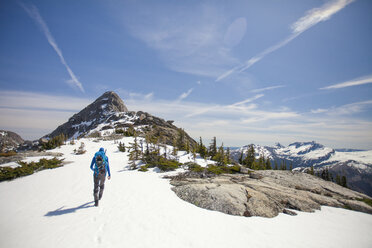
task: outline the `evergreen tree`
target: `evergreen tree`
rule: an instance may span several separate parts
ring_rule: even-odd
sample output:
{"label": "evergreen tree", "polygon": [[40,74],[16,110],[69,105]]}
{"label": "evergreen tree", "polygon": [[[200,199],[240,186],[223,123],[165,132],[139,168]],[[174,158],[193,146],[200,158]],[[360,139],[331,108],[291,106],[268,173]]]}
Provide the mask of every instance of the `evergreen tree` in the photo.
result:
{"label": "evergreen tree", "polygon": [[315,167],[311,166],[309,172],[309,174],[314,175],[314,168]]}
{"label": "evergreen tree", "polygon": [[324,168],[326,169],[323,169],[321,173],[321,177],[323,180],[330,181],[330,177],[329,173],[328,168]]}
{"label": "evergreen tree", "polygon": [[225,164],[230,164],[231,163],[230,154],[231,156],[230,152],[230,148],[228,147],[226,152],[225,161],[226,159],[225,163],[226,162]]}
{"label": "evergreen tree", "polygon": [[202,141],[202,139],[200,136],[200,141],[198,147],[198,151],[197,151],[203,159],[204,158],[205,158],[207,154],[207,150]]}
{"label": "evergreen tree", "polygon": [[243,164],[247,166],[247,167],[252,169],[254,165],[255,159],[255,152],[253,144],[252,146],[251,144],[247,150],[247,155],[243,161]]}
{"label": "evergreen tree", "polygon": [[329,174],[330,181],[334,182],[334,178],[332,173],[330,171]]}
{"label": "evergreen tree", "polygon": [[185,141],[185,131],[182,129],[178,129],[178,136],[177,145],[178,149],[183,150],[187,149],[186,148]]}
{"label": "evergreen tree", "polygon": [[281,165],[280,169],[282,170],[286,170],[287,168],[286,161],[283,159],[281,163]]}
{"label": "evergreen tree", "polygon": [[265,165],[265,169],[268,170],[272,170],[270,158],[267,158]]}
{"label": "evergreen tree", "polygon": [[125,143],[120,142],[118,146],[119,151],[124,152],[126,151],[125,144]]}
{"label": "evergreen tree", "polygon": [[239,164],[242,164],[243,166],[243,151],[242,151],[239,158]]}
{"label": "evergreen tree", "polygon": [[167,158],[167,146],[165,145],[163,145],[164,152],[163,155],[166,160]]}
{"label": "evergreen tree", "polygon": [[197,149],[198,148],[194,147],[192,149],[192,155],[194,162],[195,163],[196,163],[196,159],[197,155],[196,156]]}
{"label": "evergreen tree", "polygon": [[147,157],[150,153],[149,142],[146,142],[146,150],[145,154]]}
{"label": "evergreen tree", "polygon": [[129,159],[131,164],[131,168],[134,169],[135,169],[136,165],[135,163],[139,158],[141,154],[138,143],[137,136],[136,134],[135,137],[135,138],[133,143],[130,143],[130,150],[131,150],[129,155]]}
{"label": "evergreen tree", "polygon": [[278,169],[278,164],[276,160],[274,160],[274,170],[278,170],[279,168]]}
{"label": "evergreen tree", "polygon": [[224,151],[223,144],[218,148],[218,150],[216,154],[216,155],[211,159],[217,161],[217,164],[220,165],[224,165],[225,159],[225,155]]}
{"label": "evergreen tree", "polygon": [[177,141],[175,138],[173,141],[173,149],[172,154],[173,156],[177,156],[178,151],[177,146]]}
{"label": "evergreen tree", "polygon": [[325,180],[330,181],[330,174],[328,168],[325,169],[326,173],[325,172],[326,176]]}
{"label": "evergreen tree", "polygon": [[347,180],[346,176],[342,176],[341,181],[341,186],[348,188],[347,187]]}
{"label": "evergreen tree", "polygon": [[339,185],[341,185],[341,178],[339,174],[336,174],[336,183]]}
{"label": "evergreen tree", "polygon": [[293,162],[291,160],[289,170],[292,171],[293,169]]}
{"label": "evergreen tree", "polygon": [[260,170],[264,170],[265,168],[265,158],[263,154],[262,154],[259,156],[257,168]]}
{"label": "evergreen tree", "polygon": [[186,142],[186,151],[189,155],[190,151],[190,144],[188,139]]}
{"label": "evergreen tree", "polygon": [[213,137],[212,141],[209,148],[209,155],[213,160],[213,157],[215,157],[217,153],[217,150],[216,137]]}

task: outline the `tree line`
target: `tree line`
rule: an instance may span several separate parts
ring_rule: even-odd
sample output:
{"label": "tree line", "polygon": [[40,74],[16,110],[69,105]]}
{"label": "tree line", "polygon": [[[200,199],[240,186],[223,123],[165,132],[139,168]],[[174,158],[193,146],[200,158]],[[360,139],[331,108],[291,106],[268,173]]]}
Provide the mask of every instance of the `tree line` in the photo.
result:
{"label": "tree line", "polygon": [[327,167],[324,169],[314,172],[314,168],[312,165],[309,170],[306,172],[309,174],[314,175],[324,180],[333,182],[339,185],[344,187],[348,187],[347,184],[347,179],[345,175],[340,176],[337,172],[335,176],[331,173]]}

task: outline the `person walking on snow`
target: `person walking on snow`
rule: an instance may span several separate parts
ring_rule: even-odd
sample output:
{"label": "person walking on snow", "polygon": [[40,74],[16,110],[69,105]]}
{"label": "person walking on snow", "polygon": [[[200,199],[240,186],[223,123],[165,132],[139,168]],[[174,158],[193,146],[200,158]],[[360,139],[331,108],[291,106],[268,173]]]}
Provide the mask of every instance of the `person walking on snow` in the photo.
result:
{"label": "person walking on snow", "polygon": [[111,177],[109,163],[108,158],[105,153],[104,148],[100,148],[98,152],[96,152],[93,158],[91,163],[90,168],[94,173],[93,175],[94,181],[94,188],[93,192],[95,204],[96,208],[98,205],[99,200],[101,200],[103,194],[104,186],[106,175],[107,172],[109,181]]}

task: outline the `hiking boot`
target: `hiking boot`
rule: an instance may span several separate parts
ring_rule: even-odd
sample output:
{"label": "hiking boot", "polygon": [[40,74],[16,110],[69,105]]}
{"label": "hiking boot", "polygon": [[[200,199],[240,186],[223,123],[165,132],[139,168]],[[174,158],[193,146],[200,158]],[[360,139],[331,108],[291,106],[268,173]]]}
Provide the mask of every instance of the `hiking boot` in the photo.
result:
{"label": "hiking boot", "polygon": [[95,205],[94,206],[98,207],[98,200],[95,200]]}

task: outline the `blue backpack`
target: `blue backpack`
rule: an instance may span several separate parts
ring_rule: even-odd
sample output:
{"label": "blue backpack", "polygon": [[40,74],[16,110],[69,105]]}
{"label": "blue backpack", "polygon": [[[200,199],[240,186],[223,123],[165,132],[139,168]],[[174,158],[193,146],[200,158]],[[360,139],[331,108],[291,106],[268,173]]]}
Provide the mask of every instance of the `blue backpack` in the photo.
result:
{"label": "blue backpack", "polygon": [[104,154],[100,153],[99,153],[97,154],[96,154],[95,158],[95,162],[96,166],[98,169],[99,173],[105,173],[106,159]]}

